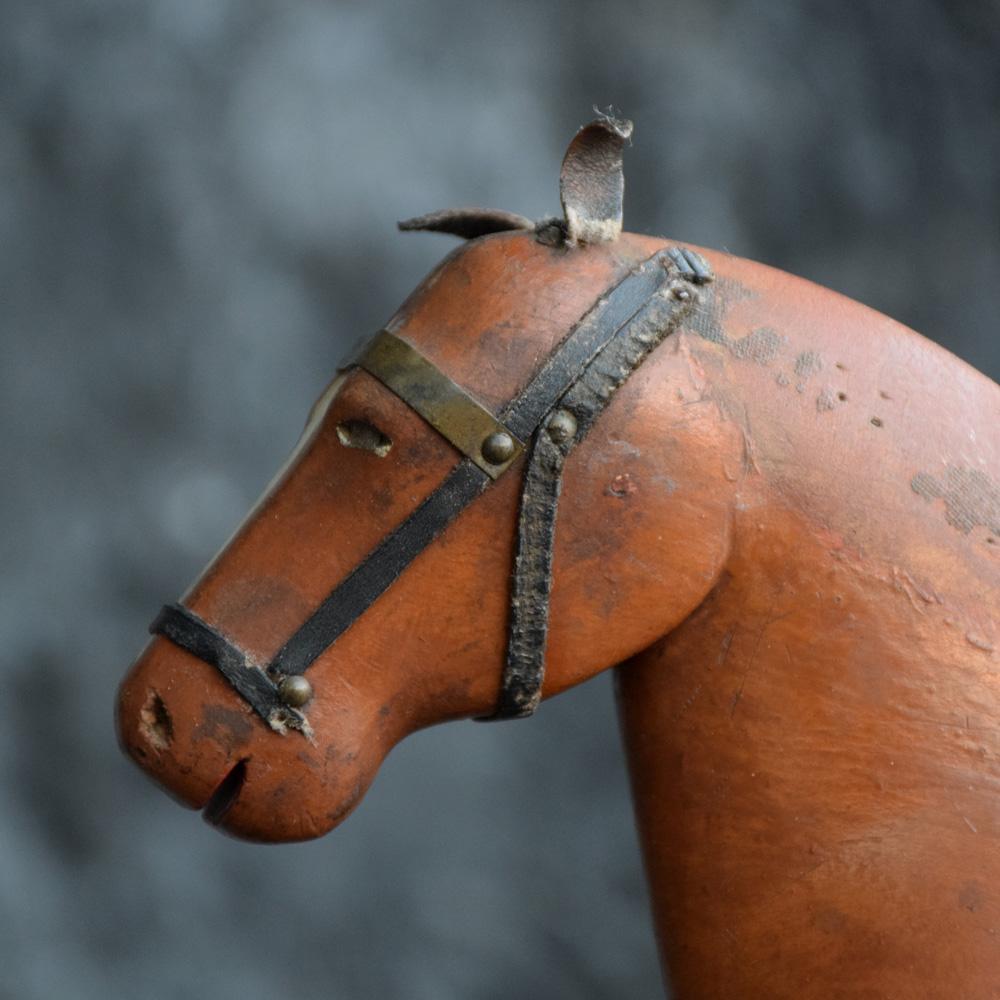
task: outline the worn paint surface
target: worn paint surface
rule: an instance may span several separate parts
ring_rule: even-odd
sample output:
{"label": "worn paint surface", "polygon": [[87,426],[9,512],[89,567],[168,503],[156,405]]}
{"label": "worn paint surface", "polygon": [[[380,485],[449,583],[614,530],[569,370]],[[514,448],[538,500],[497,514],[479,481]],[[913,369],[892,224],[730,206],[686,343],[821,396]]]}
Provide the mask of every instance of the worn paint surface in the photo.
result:
{"label": "worn paint surface", "polygon": [[[1000,865],[999,653],[1000,552],[994,542],[1000,451],[997,387],[909,330],[829,291],[726,254],[707,254],[719,278],[707,302],[626,384],[566,464],[555,548],[546,698],[621,661],[621,705],[638,813],[665,960],[684,996],[834,997],[845,982],[859,996],[989,996],[997,983]],[[354,809],[392,746],[414,730],[446,719],[487,714],[496,702],[507,635],[508,596],[521,465],[468,508],[312,668],[314,745],[281,738],[258,723],[211,668],[162,640],[152,642],[122,687],[118,725],[126,750],[173,793],[239,836],[274,841],[319,836]],[[354,371],[324,403],[295,462],[186,600],[265,663],[331,588],[445,478],[458,454],[373,377]],[[664,242],[633,235],[569,251],[519,231],[489,236],[465,246],[432,275],[388,324],[457,383],[493,409],[512,396],[599,293]],[[344,441],[337,431],[362,420],[393,442],[386,455]]]}
{"label": "worn paint surface", "polygon": [[1000,487],[981,469],[949,466],[940,480],[927,472],[918,473],[911,481],[911,489],[926,500],[943,499],[946,521],[965,534],[969,534],[976,526],[986,526],[994,536],[1000,535]]}
{"label": "worn paint surface", "polygon": [[[752,462],[739,464],[729,551],[720,580],[685,623],[619,671],[620,706],[664,961],[679,996],[694,998],[728,997],[811,998],[874,996],[993,998],[1000,975],[1000,881],[1000,653],[1000,557],[996,544],[996,475],[1000,465],[1000,392],[995,385],[899,325],[835,295],[740,261],[724,259],[710,328],[694,323],[693,351],[706,377],[705,395],[742,428]],[[775,333],[766,359],[731,349],[765,326]]]}

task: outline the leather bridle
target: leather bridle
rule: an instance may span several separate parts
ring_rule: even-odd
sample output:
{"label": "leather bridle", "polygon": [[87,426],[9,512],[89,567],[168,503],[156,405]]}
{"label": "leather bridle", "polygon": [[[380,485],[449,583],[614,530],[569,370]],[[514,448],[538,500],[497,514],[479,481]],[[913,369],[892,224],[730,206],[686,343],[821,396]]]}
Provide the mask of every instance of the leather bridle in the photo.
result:
{"label": "leather bridle", "polygon": [[[545,662],[554,536],[563,462],[585,436],[617,390],[698,303],[700,286],[713,279],[706,261],[693,250],[676,247],[653,254],[602,295],[555,348],[522,391],[494,417],[404,341],[383,331],[357,363],[380,379],[465,454],[437,489],[352,569],[290,637],[267,666],[260,666],[233,640],[180,603],[165,605],[149,629],[217,668],[254,711],[277,732],[292,728],[312,735],[306,714],[287,695],[289,678],[299,677],[360,617],[452,520],[508,469],[523,445],[529,452],[520,505],[516,553],[511,592],[508,644],[499,699],[491,720],[531,715],[540,701]],[[468,419],[457,431],[435,419],[434,403],[444,391],[469,400]],[[468,429],[478,427],[506,448],[489,448]]]}

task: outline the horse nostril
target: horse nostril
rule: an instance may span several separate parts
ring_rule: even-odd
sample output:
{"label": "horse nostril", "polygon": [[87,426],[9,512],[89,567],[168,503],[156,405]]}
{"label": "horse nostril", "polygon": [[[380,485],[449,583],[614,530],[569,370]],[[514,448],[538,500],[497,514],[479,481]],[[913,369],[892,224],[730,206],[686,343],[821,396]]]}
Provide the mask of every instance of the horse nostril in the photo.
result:
{"label": "horse nostril", "polygon": [[240,759],[225,776],[215,790],[203,810],[203,817],[210,825],[219,825],[237,801],[246,779],[247,759]]}
{"label": "horse nostril", "polygon": [[150,688],[146,701],[140,711],[139,731],[147,743],[158,752],[166,750],[170,747],[173,737],[173,726],[171,717],[159,693]]}

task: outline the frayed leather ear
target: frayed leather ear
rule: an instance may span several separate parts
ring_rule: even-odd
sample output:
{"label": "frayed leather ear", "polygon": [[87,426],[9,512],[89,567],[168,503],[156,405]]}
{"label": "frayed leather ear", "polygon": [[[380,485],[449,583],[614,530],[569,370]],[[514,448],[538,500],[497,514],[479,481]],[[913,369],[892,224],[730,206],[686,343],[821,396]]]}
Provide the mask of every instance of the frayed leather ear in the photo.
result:
{"label": "frayed leather ear", "polygon": [[480,208],[459,208],[442,210],[398,222],[398,228],[402,231],[427,231],[445,233],[465,239],[472,239],[489,234],[506,231],[531,230],[535,228],[534,222],[518,214],[499,210]]}
{"label": "frayed leather ear", "polygon": [[579,131],[569,145],[561,167],[560,191],[567,229],[567,243],[572,244],[601,243],[616,240],[622,229],[624,180],[622,165],[623,146],[633,132],[632,122],[603,115]]}

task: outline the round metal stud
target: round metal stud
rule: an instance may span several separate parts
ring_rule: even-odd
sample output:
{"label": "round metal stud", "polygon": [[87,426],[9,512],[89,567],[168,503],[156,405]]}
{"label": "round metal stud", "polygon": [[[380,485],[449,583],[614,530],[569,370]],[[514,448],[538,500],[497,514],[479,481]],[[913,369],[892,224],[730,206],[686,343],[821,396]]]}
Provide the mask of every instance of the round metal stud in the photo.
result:
{"label": "round metal stud", "polygon": [[484,459],[492,465],[501,465],[511,459],[515,452],[515,445],[511,436],[504,432],[496,432],[489,435],[483,442],[481,446],[481,452]]}
{"label": "round metal stud", "polygon": [[557,443],[563,443],[572,439],[577,431],[577,421],[571,413],[563,408],[555,412],[547,423],[547,433],[552,440]]}
{"label": "round metal stud", "polygon": [[688,300],[691,296],[690,291],[684,288],[675,288],[673,291],[673,296],[677,299],[683,301]]}
{"label": "round metal stud", "polygon": [[305,705],[312,699],[314,692],[311,684],[307,678],[301,675],[290,674],[284,677],[278,685],[278,694],[283,703],[290,707],[299,708]]}

